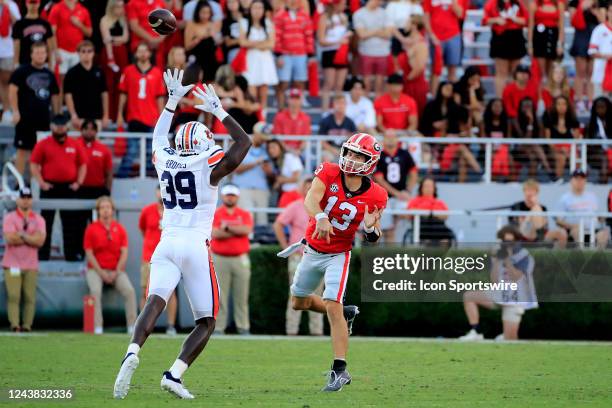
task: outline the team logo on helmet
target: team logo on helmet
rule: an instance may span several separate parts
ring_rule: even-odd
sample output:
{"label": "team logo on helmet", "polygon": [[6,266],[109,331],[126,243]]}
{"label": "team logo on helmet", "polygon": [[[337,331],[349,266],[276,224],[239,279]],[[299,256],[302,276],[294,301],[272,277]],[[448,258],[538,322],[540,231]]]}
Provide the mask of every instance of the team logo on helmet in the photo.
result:
{"label": "team logo on helmet", "polygon": [[382,149],[380,144],[379,143],[375,143],[373,146],[374,150],[378,152],[380,152]]}

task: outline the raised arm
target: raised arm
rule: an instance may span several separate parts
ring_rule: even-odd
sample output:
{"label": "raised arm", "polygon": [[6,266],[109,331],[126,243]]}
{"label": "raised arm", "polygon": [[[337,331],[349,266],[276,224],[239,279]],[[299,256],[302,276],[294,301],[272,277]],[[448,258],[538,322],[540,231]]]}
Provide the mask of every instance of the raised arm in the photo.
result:
{"label": "raised arm", "polygon": [[199,110],[212,113],[225,127],[228,131],[234,142],[216,167],[212,171],[210,177],[210,184],[216,186],[223,177],[229,174],[237,168],[243,160],[251,146],[251,141],[249,137],[239,124],[223,109],[220,100],[216,94],[212,85],[205,85],[201,88],[196,88],[193,93],[199,99],[204,103],[194,106]]}
{"label": "raised arm", "polygon": [[182,82],[184,71],[175,68],[173,73],[169,68],[163,75],[164,81],[168,91],[168,100],[158,120],[154,129],[152,143],[152,151],[169,147],[168,136],[175,111],[178,104],[182,97],[190,91],[193,85],[182,86]]}

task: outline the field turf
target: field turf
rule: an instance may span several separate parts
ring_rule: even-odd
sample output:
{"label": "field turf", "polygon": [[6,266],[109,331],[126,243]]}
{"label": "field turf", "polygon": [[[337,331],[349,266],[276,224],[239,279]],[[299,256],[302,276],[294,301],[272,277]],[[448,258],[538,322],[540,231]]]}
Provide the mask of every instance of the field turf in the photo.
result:
{"label": "field turf", "polygon": [[[612,407],[612,346],[607,344],[529,343],[508,344],[435,341],[376,340],[355,338],[351,341],[348,367],[353,376],[353,383],[339,393],[327,394],[319,392],[325,381],[324,374],[330,362],[330,345],[327,339],[239,338],[213,338],[201,357],[185,374],[185,384],[196,397],[195,401],[180,401],[159,390],[160,375],[174,360],[184,338],[154,335],[140,352],[140,366],[134,376],[130,393],[124,401],[112,400],[112,387],[119,364],[127,344],[127,335],[92,336],[74,333],[43,333],[30,336],[0,335],[0,406],[21,407],[176,407],[331,407],[603,407]],[[74,388],[74,401],[17,402],[6,399],[8,388]]]}

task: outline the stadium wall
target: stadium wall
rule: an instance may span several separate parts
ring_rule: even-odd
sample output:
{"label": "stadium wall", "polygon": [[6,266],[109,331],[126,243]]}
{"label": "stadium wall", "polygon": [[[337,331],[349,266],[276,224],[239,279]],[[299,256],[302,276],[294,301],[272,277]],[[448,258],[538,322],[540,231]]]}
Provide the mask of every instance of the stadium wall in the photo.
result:
{"label": "stadium wall", "polygon": [[[362,312],[354,328],[355,335],[382,336],[455,337],[465,333],[467,324],[461,303],[361,303],[361,268],[359,249],[352,251],[351,271],[346,294],[347,302],[359,305]],[[538,309],[526,312],[520,331],[521,338],[612,340],[612,303],[541,303]],[[251,309],[251,330],[257,334],[284,334],[285,322],[285,312],[288,296],[287,261],[275,256],[279,248],[275,246],[266,246],[253,249],[250,254],[252,269],[250,301]],[[81,328],[81,316],[80,301],[67,303],[61,300],[67,297],[80,300],[87,291],[85,282],[73,281],[70,285],[52,278],[47,278],[39,284],[37,314],[35,327],[56,329]],[[113,294],[105,298],[105,325],[124,325],[122,302],[118,295]],[[493,337],[501,332],[500,311],[482,311],[481,327],[487,337]],[[558,263],[558,256],[573,256],[548,250],[533,250],[536,265]],[[180,305],[179,322],[182,327],[189,327],[194,323],[182,288],[179,292]],[[0,325],[6,325],[6,299],[3,283],[0,287]],[[602,254],[607,265],[612,265],[612,253]],[[304,314],[302,323],[304,328],[308,325]],[[54,308],[40,307],[46,302]]]}

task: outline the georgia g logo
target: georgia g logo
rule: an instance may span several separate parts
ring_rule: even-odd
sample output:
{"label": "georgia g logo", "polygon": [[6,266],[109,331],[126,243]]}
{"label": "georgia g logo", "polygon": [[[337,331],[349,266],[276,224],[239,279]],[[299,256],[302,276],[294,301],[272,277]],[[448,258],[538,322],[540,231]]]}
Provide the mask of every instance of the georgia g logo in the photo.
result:
{"label": "georgia g logo", "polygon": [[375,143],[373,146],[374,150],[378,152],[380,152],[382,149],[380,144],[379,143]]}

